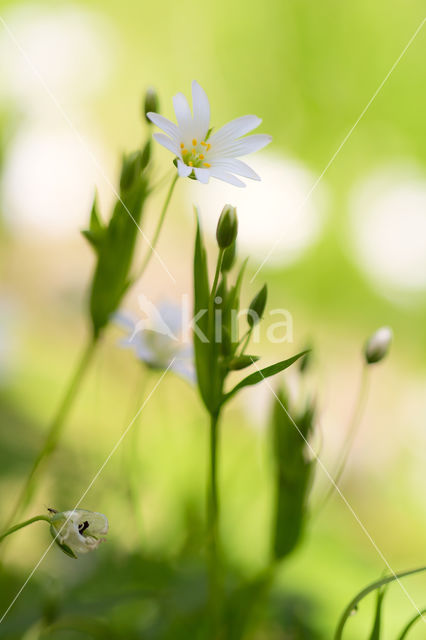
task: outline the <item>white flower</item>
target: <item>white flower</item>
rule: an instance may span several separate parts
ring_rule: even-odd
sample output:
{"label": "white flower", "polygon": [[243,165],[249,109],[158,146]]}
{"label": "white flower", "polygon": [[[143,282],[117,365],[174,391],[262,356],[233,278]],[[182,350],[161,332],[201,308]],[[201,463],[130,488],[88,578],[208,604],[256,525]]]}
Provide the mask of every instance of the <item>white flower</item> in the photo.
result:
{"label": "white flower", "polygon": [[382,360],[387,355],[393,336],[392,328],[385,326],[378,329],[368,340],[365,349],[365,357],[368,364],[376,363]]}
{"label": "white flower", "polygon": [[210,135],[210,105],[206,94],[197,81],[192,82],[193,116],[186,98],[181,92],[172,98],[177,121],[177,125],[159,114],[150,112],[146,116],[165,133],[155,133],[154,138],[177,157],[177,169],[181,177],[194,177],[201,182],[207,184],[211,176],[240,187],[246,186],[235,174],[256,180],[261,179],[250,167],[238,158],[258,150],[270,143],[272,139],[269,135],[259,134],[243,137],[262,123],[261,119],[253,115],[244,116],[231,121],[216,132]]}
{"label": "white flower", "polygon": [[104,539],[102,536],[106,535],[108,531],[108,520],[103,514],[82,509],[57,513],[52,516],[51,523],[51,533],[56,542],[67,555],[76,558],[78,554],[84,554],[97,548]]}
{"label": "white flower", "polygon": [[120,312],[115,314],[115,321],[127,334],[126,338],[119,342],[121,346],[132,349],[138,359],[151,369],[165,370],[169,369],[190,383],[195,384],[195,370],[192,344],[185,344],[179,334],[182,328],[182,310],[178,305],[174,305],[168,302],[161,303],[157,308],[144,296],[139,296],[139,302],[141,309],[149,320],[138,319],[127,313]]}

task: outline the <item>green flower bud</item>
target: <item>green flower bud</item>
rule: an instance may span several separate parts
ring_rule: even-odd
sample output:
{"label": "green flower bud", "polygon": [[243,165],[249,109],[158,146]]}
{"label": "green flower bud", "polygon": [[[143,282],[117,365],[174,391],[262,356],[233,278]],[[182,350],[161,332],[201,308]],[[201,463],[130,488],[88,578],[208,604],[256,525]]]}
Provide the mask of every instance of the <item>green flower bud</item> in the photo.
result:
{"label": "green flower bud", "polygon": [[51,534],[55,541],[65,554],[76,559],[79,554],[84,554],[97,548],[105,539],[104,537],[108,531],[108,520],[103,514],[80,509],[75,510],[55,513],[52,517],[50,530]]}
{"label": "green flower bud", "polygon": [[386,326],[380,328],[371,336],[367,342],[364,350],[364,354],[367,364],[373,364],[378,362],[385,358],[389,350],[393,335],[392,329]]}
{"label": "green flower bud", "polygon": [[247,315],[247,322],[251,328],[255,326],[260,321],[262,317],[266,306],[267,296],[267,286],[266,283],[253,299],[249,307]]}
{"label": "green flower bud", "polygon": [[221,249],[225,249],[233,244],[236,238],[238,230],[238,222],[235,207],[225,204],[218,222],[216,234],[218,244]]}
{"label": "green flower bud", "polygon": [[259,356],[245,355],[235,356],[237,357],[232,358],[228,364],[228,368],[231,370],[240,370],[252,365],[261,358]]}
{"label": "green flower bud", "polygon": [[299,364],[299,369],[301,373],[306,373],[310,367],[312,363],[313,352],[312,351],[312,347],[308,344],[305,348],[308,352],[300,359]]}
{"label": "green flower bud", "polygon": [[141,169],[141,155],[139,151],[136,151],[124,156],[123,156],[121,173],[120,178],[120,192],[126,191],[130,189],[134,183]]}
{"label": "green flower bud", "polygon": [[223,257],[221,268],[222,273],[229,272],[234,264],[236,256],[236,240],[230,245],[230,246],[226,248],[224,252]]}
{"label": "green flower bud", "polygon": [[148,140],[140,153],[141,170],[144,170],[147,166],[150,160],[151,156],[151,141],[149,138]]}
{"label": "green flower bud", "polygon": [[149,87],[145,93],[144,104],[144,116],[147,122],[151,125],[151,121],[147,117],[147,113],[152,112],[159,113],[159,102],[157,93],[153,87]]}

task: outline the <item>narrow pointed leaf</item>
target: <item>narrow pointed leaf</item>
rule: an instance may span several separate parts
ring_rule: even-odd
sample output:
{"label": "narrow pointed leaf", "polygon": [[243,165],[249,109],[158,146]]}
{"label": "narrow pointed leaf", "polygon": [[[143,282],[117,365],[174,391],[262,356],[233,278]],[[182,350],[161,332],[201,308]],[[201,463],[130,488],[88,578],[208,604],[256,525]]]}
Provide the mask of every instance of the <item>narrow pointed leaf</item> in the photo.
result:
{"label": "narrow pointed leaf", "polygon": [[300,353],[287,359],[274,364],[258,371],[248,376],[241,381],[230,391],[224,396],[223,404],[226,402],[239,391],[245,387],[257,384],[267,378],[281,372],[286,369],[304,355],[306,354],[306,350]]}
{"label": "narrow pointed leaf", "polygon": [[201,230],[198,210],[195,207],[197,226],[195,242],[193,271],[194,285],[194,321],[195,325],[193,333],[194,352],[198,387],[202,398],[208,409],[211,405],[211,394],[210,347],[209,342],[208,311],[210,293],[209,286],[207,263],[207,258]]}
{"label": "narrow pointed leaf", "polygon": [[308,459],[306,452],[306,441],[310,437],[313,427],[315,411],[312,404],[308,404],[304,410],[292,417],[287,409],[289,402],[282,389],[278,395],[278,401],[274,404],[273,419],[273,449],[275,461],[275,508],[273,526],[273,555],[276,560],[281,560],[291,554],[301,540],[307,516],[307,505],[309,493],[312,483],[313,461]]}

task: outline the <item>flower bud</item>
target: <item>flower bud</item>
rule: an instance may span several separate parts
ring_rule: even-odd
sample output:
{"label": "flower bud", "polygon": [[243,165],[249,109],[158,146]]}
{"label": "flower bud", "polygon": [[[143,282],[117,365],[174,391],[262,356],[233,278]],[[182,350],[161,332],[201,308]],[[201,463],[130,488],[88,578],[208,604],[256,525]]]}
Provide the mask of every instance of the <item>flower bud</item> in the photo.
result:
{"label": "flower bud", "polygon": [[218,244],[221,249],[225,249],[233,244],[236,238],[238,230],[238,221],[235,207],[225,204],[218,222],[216,234]]}
{"label": "flower bud", "polygon": [[393,336],[392,328],[384,326],[378,329],[368,340],[365,347],[364,353],[367,364],[372,364],[380,361],[387,355]]}
{"label": "flower bud", "polygon": [[136,151],[123,156],[121,173],[120,178],[120,188],[121,192],[128,190],[132,187],[141,167],[141,155],[139,151]]}
{"label": "flower bud", "polygon": [[59,512],[54,514],[51,520],[51,525],[50,529],[52,537],[65,554],[76,559],[79,554],[84,554],[97,548],[104,538],[108,531],[108,519],[102,514],[81,509],[77,509],[72,511]]}
{"label": "flower bud", "polygon": [[267,298],[267,286],[266,283],[253,299],[249,307],[247,315],[247,322],[252,329],[261,319],[263,315],[265,309]]}
{"label": "flower bud", "polygon": [[147,115],[150,111],[151,112],[159,113],[159,102],[157,93],[153,87],[149,87],[145,93],[144,106],[144,115],[146,120],[150,125],[152,124]]}
{"label": "flower bud", "polygon": [[234,264],[236,256],[236,240],[230,245],[230,246],[226,248],[224,252],[223,257],[221,268],[222,273],[225,273],[231,270],[231,269]]}

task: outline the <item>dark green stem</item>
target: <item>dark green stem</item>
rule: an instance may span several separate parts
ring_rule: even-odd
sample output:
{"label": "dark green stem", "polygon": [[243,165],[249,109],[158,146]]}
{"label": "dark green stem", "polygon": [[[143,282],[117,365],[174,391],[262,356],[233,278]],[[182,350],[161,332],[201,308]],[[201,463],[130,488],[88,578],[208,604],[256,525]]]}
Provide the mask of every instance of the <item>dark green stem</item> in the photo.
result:
{"label": "dark green stem", "polygon": [[146,269],[154,251],[157,245],[160,234],[165,218],[168,207],[177,181],[180,175],[176,174],[172,181],[166,196],[154,234],[151,244],[145,257],[142,263],[142,265],[138,274],[138,278],[142,276]]}
{"label": "dark green stem", "polygon": [[2,542],[6,537],[19,530],[35,522],[40,521],[45,521],[50,523],[51,521],[50,517],[43,515],[39,515],[13,526],[6,531],[0,535],[0,542]]}
{"label": "dark green stem", "polygon": [[210,463],[208,487],[208,543],[209,565],[209,596],[212,636],[214,639],[217,635],[219,626],[221,601],[220,572],[219,543],[219,503],[218,480],[218,457],[219,435],[219,412],[211,414],[210,429]]}
{"label": "dark green stem", "polygon": [[45,466],[48,460],[54,452],[57,446],[63,431],[66,419],[75,399],[85,373],[92,358],[97,344],[98,338],[91,338],[84,350],[75,372],[72,378],[56,414],[53,419],[48,429],[43,446],[35,459],[22,489],[15,504],[7,522],[6,527],[10,525],[29,504],[32,497],[33,496],[40,478],[42,465]]}

